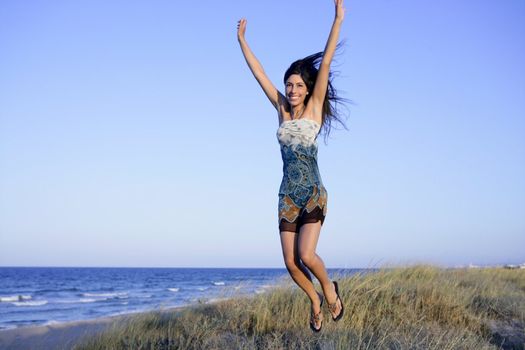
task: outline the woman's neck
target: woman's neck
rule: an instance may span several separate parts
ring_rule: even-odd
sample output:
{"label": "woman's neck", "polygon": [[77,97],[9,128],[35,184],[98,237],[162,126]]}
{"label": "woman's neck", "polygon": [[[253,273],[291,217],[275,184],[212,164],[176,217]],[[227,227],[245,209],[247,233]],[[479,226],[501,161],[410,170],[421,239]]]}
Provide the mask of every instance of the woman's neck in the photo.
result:
{"label": "woman's neck", "polygon": [[305,109],[305,105],[304,104],[300,104],[302,105],[292,106],[291,111],[291,118],[293,119],[297,119],[301,118],[303,114]]}

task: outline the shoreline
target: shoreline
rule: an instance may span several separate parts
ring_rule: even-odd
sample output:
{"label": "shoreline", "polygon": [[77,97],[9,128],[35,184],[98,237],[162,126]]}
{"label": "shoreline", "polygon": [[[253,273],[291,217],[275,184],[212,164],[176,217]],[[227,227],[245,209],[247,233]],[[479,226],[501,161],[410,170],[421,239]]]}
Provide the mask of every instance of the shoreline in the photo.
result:
{"label": "shoreline", "polygon": [[21,327],[45,326],[60,323],[93,319],[133,313],[192,305],[198,303],[212,302],[216,299],[258,294],[265,292],[275,285],[280,284],[284,275],[280,269],[207,269],[193,268],[182,269],[132,268],[128,269],[104,268],[0,268],[1,279],[3,288],[0,292],[0,332]]}
{"label": "shoreline", "polygon": [[79,344],[84,338],[97,335],[114,326],[130,320],[138,316],[154,312],[170,312],[187,309],[192,307],[192,305],[188,305],[162,309],[155,309],[144,311],[133,312],[114,316],[105,316],[93,319],[60,322],[43,325],[27,326],[0,330],[0,350],[17,349],[40,349],[44,350],[51,349],[70,349]]}

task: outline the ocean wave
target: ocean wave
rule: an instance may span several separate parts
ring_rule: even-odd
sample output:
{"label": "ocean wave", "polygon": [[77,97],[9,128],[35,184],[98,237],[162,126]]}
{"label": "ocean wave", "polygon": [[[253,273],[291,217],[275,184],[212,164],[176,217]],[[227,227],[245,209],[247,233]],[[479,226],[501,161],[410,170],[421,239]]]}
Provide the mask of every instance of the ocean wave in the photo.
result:
{"label": "ocean wave", "polygon": [[225,284],[225,282],[221,281],[217,281],[219,282],[213,282],[213,285],[218,286],[224,286]]}
{"label": "ocean wave", "polygon": [[[83,303],[92,303],[97,301],[101,301],[101,299],[97,299],[89,298],[83,298],[79,300],[78,301],[78,302]],[[103,300],[108,300],[106,299],[102,299]]]}
{"label": "ocean wave", "polygon": [[109,298],[126,298],[128,297],[128,293],[124,292],[118,292],[114,293],[82,293],[82,296],[86,297],[105,298],[107,298],[105,300]]}
{"label": "ocean wave", "polygon": [[200,291],[204,291],[208,289],[207,287],[198,287],[197,289]]}
{"label": "ocean wave", "polygon": [[33,301],[26,301],[16,302],[12,302],[13,305],[18,306],[41,306],[46,304],[49,302],[46,300],[37,300]]}
{"label": "ocean wave", "polygon": [[168,288],[169,291],[173,292],[177,292],[181,289],[179,288]]}
{"label": "ocean wave", "polygon": [[60,299],[53,302],[56,302],[54,303],[61,304],[71,304],[81,302],[77,299]]}
{"label": "ocean wave", "polygon": [[16,329],[17,328],[16,325],[4,325],[0,324],[0,330]]}
{"label": "ocean wave", "polygon": [[27,300],[31,300],[32,298],[32,296],[28,295],[16,295],[12,296],[4,296],[0,297],[0,302],[21,302]]}
{"label": "ocean wave", "polygon": [[35,292],[39,294],[53,293],[72,292],[79,292],[81,289],[75,287],[72,287],[68,288],[45,288],[36,290]]}
{"label": "ocean wave", "polygon": [[89,303],[99,301],[103,301],[108,299],[106,298],[101,299],[87,298],[83,298],[77,299],[79,298],[75,299],[61,299],[54,301],[53,302],[53,303],[62,304],[70,304],[85,303]]}

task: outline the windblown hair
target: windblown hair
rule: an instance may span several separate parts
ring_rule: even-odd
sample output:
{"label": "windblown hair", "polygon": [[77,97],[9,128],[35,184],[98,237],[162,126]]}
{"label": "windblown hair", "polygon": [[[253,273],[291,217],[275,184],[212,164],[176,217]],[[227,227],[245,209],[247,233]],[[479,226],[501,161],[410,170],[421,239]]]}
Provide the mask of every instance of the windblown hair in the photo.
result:
{"label": "windblown hair", "polygon": [[[333,72],[330,70],[326,94],[322,109],[322,128],[325,138],[325,142],[331,130],[333,121],[340,123],[346,130],[346,126],[342,119],[340,111],[340,107],[351,101],[338,96],[336,89],[332,86]],[[324,52],[318,52],[292,63],[285,73],[284,78],[284,82],[286,85],[286,82],[291,75],[296,74],[300,75],[306,85],[307,91],[313,91],[316,81],[318,73],[318,68],[322,60]],[[304,103],[307,104],[311,95],[306,95]],[[338,44],[337,48],[340,48],[342,44]]]}

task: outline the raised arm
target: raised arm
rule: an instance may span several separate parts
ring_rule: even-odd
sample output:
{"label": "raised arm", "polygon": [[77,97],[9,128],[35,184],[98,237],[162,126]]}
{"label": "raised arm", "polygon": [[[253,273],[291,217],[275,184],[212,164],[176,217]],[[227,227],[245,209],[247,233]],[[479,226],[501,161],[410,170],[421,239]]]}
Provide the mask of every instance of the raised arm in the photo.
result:
{"label": "raised arm", "polygon": [[284,96],[277,90],[266,74],[261,64],[249,47],[245,38],[245,35],[247,20],[242,18],[238,23],[238,28],[237,35],[240,46],[245,59],[252,73],[268,98],[274,107],[279,110],[279,107],[285,100]]}
{"label": "raised arm", "polygon": [[335,53],[339,36],[341,25],[343,21],[345,12],[343,5],[343,0],[334,0],[335,8],[335,17],[332,26],[325,48],[322,60],[320,64],[316,83],[309,102],[313,104],[311,107],[314,115],[318,118],[321,118],[323,104],[327,90],[328,82],[330,71],[330,66]]}

